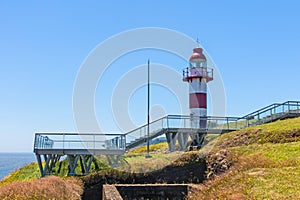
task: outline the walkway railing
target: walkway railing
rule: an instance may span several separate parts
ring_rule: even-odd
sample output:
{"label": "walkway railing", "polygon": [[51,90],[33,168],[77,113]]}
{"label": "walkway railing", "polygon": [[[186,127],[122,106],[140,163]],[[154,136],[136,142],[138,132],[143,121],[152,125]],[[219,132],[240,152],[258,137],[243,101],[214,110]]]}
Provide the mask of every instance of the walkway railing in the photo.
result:
{"label": "walkway railing", "polygon": [[[200,117],[180,115],[170,115],[157,119],[149,124],[149,139],[152,139],[167,132],[188,132],[199,131],[209,133],[220,133],[232,131],[255,125],[271,122],[282,118],[300,116],[300,101],[288,101],[280,104],[276,103],[251,113],[242,117],[213,117],[215,116]],[[145,125],[124,134],[109,134],[87,133],[36,133],[35,135],[34,150],[43,149],[53,149],[68,150],[72,149],[79,150],[125,150],[147,141],[148,135],[148,125]],[[198,127],[194,124],[200,124],[204,121],[204,126]]]}
{"label": "walkway railing", "polygon": [[34,150],[48,149],[67,150],[75,149],[76,150],[93,150],[98,149],[125,150],[125,138],[124,134],[108,134],[86,133],[36,133],[35,136],[34,146]]}
{"label": "walkway railing", "polygon": [[[236,117],[215,117],[211,116],[203,117],[197,117],[193,116],[193,117],[186,115],[168,115],[158,119],[150,123],[149,128],[150,137],[158,134],[163,130],[177,129],[179,131],[185,129],[202,129],[200,127],[196,127],[193,125],[193,121],[201,122],[202,121],[206,122],[206,128],[202,128],[204,132],[205,131],[214,130],[226,131],[226,132],[239,129],[246,124],[237,123],[240,118]],[[148,134],[147,130],[148,126],[147,124],[125,134],[126,138],[126,143],[128,144],[135,140],[142,138],[148,138]]]}
{"label": "walkway railing", "polygon": [[[132,143],[137,140],[146,139],[148,136],[147,125],[145,125],[124,134],[108,134],[86,133],[35,133],[34,150],[52,149],[53,150],[97,150],[101,149],[106,150],[106,149],[113,150],[125,150],[128,144]],[[200,129],[200,127],[194,127],[192,124],[193,121],[206,121],[206,127],[201,131],[217,130],[224,131],[225,129],[226,132],[239,129],[242,123],[238,123],[239,118],[235,117],[196,117],[177,115],[169,115],[151,122],[149,126],[150,132],[149,137],[153,138],[154,135],[156,137],[165,133],[163,130],[185,130]]]}
{"label": "walkway railing", "polygon": [[[170,151],[174,150],[174,146],[176,142],[177,135],[179,145],[182,150],[186,149],[188,134],[193,133],[198,133],[203,136],[210,133],[222,133],[236,130],[255,125],[262,124],[285,118],[300,116],[300,101],[288,101],[281,104],[276,103],[251,113],[242,117],[211,117],[213,116],[202,117],[175,115],[169,115],[156,120],[149,124],[149,136],[148,133],[148,125],[145,125],[124,134],[110,134],[88,133],[35,133],[34,150],[37,158],[40,171],[42,177],[52,173],[53,168],[59,160],[61,156],[66,155],[69,163],[69,175],[77,174],[75,170],[80,159],[82,174],[88,174],[93,160],[93,155],[109,155],[113,161],[115,155],[119,156],[125,153],[125,151],[138,146],[154,138],[165,134],[167,139]],[[44,158],[44,165],[41,159]]]}

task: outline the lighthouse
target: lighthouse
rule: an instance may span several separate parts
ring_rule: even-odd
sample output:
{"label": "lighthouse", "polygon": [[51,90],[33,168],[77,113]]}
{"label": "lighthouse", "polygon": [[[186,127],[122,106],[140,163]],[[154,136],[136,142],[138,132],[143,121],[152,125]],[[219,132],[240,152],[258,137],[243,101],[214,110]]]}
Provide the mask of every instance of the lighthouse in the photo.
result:
{"label": "lighthouse", "polygon": [[[202,48],[198,47],[193,49],[193,52],[189,59],[189,66],[183,70],[183,80],[189,84],[189,105],[191,120],[191,128],[195,130],[205,130],[207,127],[207,118],[206,120],[207,112],[207,83],[213,80],[213,69],[207,68],[207,61]],[[193,141],[192,146],[200,146],[202,142],[204,135],[202,131],[190,135]]]}

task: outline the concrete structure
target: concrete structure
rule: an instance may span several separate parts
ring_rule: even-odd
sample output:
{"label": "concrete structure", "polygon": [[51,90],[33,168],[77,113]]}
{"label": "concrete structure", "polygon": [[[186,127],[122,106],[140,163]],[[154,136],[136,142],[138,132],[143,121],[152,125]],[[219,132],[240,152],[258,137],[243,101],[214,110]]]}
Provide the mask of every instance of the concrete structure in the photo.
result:
{"label": "concrete structure", "polygon": [[[183,81],[188,82],[189,84],[189,104],[190,114],[192,118],[191,120],[191,126],[195,129],[207,129],[207,119],[205,118],[207,115],[207,83],[213,80],[213,70],[207,67],[207,61],[202,48],[197,47],[193,49],[193,52],[189,60],[189,67],[183,70]],[[192,145],[200,147],[204,136],[203,134],[199,135],[200,134],[191,134],[193,141]],[[204,117],[199,119],[198,117]]]}
{"label": "concrete structure", "polygon": [[103,185],[102,196],[102,200],[129,200],[134,199],[138,200],[147,199],[155,199],[166,200],[170,199],[175,200],[182,200],[186,198],[189,192],[193,190],[193,184],[118,184],[116,185]]}

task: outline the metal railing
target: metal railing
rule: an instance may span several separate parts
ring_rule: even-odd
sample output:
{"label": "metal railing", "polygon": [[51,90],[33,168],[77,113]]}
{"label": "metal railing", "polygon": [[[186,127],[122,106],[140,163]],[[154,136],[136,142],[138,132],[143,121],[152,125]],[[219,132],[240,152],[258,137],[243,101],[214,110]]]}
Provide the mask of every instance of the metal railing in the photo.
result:
{"label": "metal railing", "polygon": [[275,103],[271,105],[265,107],[256,111],[246,115],[241,118],[242,119],[246,120],[247,124],[247,126],[251,126],[270,122],[283,118],[288,117],[293,115],[297,116],[300,115],[300,102],[298,101],[286,101],[288,102],[280,103]]}
{"label": "metal railing", "polygon": [[[208,131],[214,129],[218,130],[229,131],[236,130],[244,126],[246,124],[238,123],[239,117],[222,117],[206,116],[206,117],[182,115],[168,115],[154,121],[149,124],[149,129],[150,137],[162,131],[160,130],[179,129],[177,130],[184,129],[203,129],[204,131]],[[126,142],[129,143],[139,139],[148,137],[148,130],[147,132],[148,125],[146,124],[129,132],[125,134],[126,138]],[[205,125],[196,127],[195,124],[200,124],[201,122],[205,122]]]}
{"label": "metal railing", "polygon": [[183,70],[183,79],[185,80],[189,80],[189,79],[198,77],[201,78],[206,78],[209,82],[209,80],[213,80],[213,70],[212,68],[202,67],[188,67]]}
{"label": "metal railing", "polygon": [[[184,115],[168,115],[153,121],[149,125],[149,138],[153,138],[163,134],[171,129],[181,131],[185,130],[190,131],[197,129],[208,133],[213,130],[217,130],[219,133],[232,131],[255,125],[271,122],[281,118],[300,116],[300,101],[288,101],[280,104],[276,103],[258,110],[242,117],[216,117],[212,116],[200,117]],[[127,149],[127,145],[137,143],[141,143],[141,139],[145,141],[148,137],[148,126],[147,124],[123,134],[109,134],[87,133],[35,133],[34,149],[92,149],[100,149],[123,150]]]}
{"label": "metal railing", "polygon": [[[74,149],[119,149],[121,150],[126,149],[126,144],[132,143],[136,140],[145,139],[148,137],[147,126],[149,125],[144,125],[140,127],[124,134],[108,134],[86,133],[35,133],[34,149],[59,149],[63,150]],[[240,124],[237,122],[239,118],[233,117],[202,117],[175,115],[168,115],[154,121],[150,123],[149,127],[150,133],[150,137],[157,135],[163,134],[162,130],[173,129],[203,129],[208,130],[212,129],[225,130],[234,130],[238,129]],[[196,127],[192,124],[195,122],[199,124],[198,122],[204,121],[206,122],[205,127]]]}
{"label": "metal railing", "polygon": [[125,145],[126,143],[124,134],[108,134],[86,133],[36,133],[35,136],[34,146],[34,150],[39,149],[56,149],[65,150],[76,149],[81,150],[86,149],[90,150],[99,149],[117,149],[121,150],[125,149]]}

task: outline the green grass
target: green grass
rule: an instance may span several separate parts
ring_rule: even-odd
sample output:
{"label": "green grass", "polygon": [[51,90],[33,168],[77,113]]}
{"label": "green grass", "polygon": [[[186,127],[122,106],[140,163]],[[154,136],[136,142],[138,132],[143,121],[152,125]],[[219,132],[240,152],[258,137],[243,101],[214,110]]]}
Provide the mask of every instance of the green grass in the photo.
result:
{"label": "green grass", "polygon": [[[222,150],[228,151],[227,160],[233,163],[227,172],[218,175],[202,184],[197,185],[198,191],[191,196],[190,199],[300,199],[300,118],[294,118],[248,128],[230,133],[224,134],[220,137],[217,135],[206,135],[207,146],[194,155],[198,156],[200,152],[210,152],[216,155]],[[161,143],[150,146],[151,158],[145,158],[148,149],[145,146],[134,149],[122,156],[119,161],[119,166],[114,170],[108,167],[100,156],[92,165],[91,172],[97,175],[97,172],[101,171],[105,174],[113,173],[116,176],[130,176],[123,171],[142,173],[159,169],[171,164],[173,166],[184,166],[184,164],[192,161],[192,152],[188,153],[178,152],[168,152],[168,147],[167,143]],[[2,181],[0,183],[0,188],[6,187],[19,181],[26,182],[35,181],[40,176],[38,167],[36,163],[32,163],[12,173]],[[62,161],[62,169],[58,173],[58,165],[54,168],[54,172],[61,176],[65,176],[68,170],[66,161]],[[97,179],[92,174],[88,176],[92,181]],[[80,172],[78,167],[75,171]]]}
{"label": "green grass", "polygon": [[177,159],[184,153],[182,152],[174,152],[168,153],[158,152],[156,153],[152,153],[150,154],[151,158],[145,158],[145,154],[134,154],[124,155],[122,164],[117,167],[117,169],[126,171],[131,172],[143,173],[160,169],[170,164]]}
{"label": "green grass", "polygon": [[203,185],[198,185],[198,191],[191,196],[190,199],[300,199],[300,118],[295,118],[275,122],[245,129],[227,134],[222,135],[218,140],[213,151],[217,151],[221,149],[226,149],[232,153],[228,159],[232,160],[235,164],[227,172],[219,175],[208,181]]}
{"label": "green grass", "polygon": [[294,142],[294,143],[253,145],[228,148],[236,155],[231,159],[235,160],[234,166],[227,172],[218,176],[213,179],[208,181],[203,185],[198,185],[199,189],[190,199],[299,199],[300,195],[300,168],[300,142]]}
{"label": "green grass", "polygon": [[32,163],[18,169],[10,174],[1,181],[0,182],[0,187],[4,185],[18,181],[25,181],[38,179],[40,176],[40,172],[37,163]]}
{"label": "green grass", "polygon": [[249,199],[300,199],[300,166],[298,165],[293,167],[294,166],[275,168],[268,168],[258,169],[260,173],[250,173],[246,183],[247,189],[247,195]]}
{"label": "green grass", "polygon": [[[156,144],[150,145],[150,156],[152,157],[146,159],[145,157],[147,154],[147,147],[143,146],[130,150],[128,153],[124,154],[120,160],[119,165],[116,169],[131,172],[143,173],[157,170],[161,169],[166,166],[171,164],[180,158],[185,152],[180,151],[170,152],[168,150],[168,146],[167,142],[164,142]],[[207,146],[199,151],[204,153],[209,151],[213,146],[215,142],[211,142],[216,140],[219,136],[219,134],[208,134],[205,138],[205,142]],[[175,148],[179,149],[178,143]]]}
{"label": "green grass", "polygon": [[[0,187],[5,185],[19,181],[26,181],[35,180],[41,177],[40,171],[37,162],[32,163],[24,166],[18,169],[11,173],[2,180],[0,182]],[[63,160],[59,162],[58,162],[54,168],[53,167],[52,173],[60,177],[66,177],[68,173],[68,164],[67,160]],[[110,167],[102,163],[99,160],[95,159],[94,160],[91,166],[90,172],[95,172],[100,170],[107,169]],[[80,174],[81,172],[80,163],[78,160],[78,164],[75,170],[77,172],[76,173]],[[59,165],[61,165],[60,170],[59,169]],[[44,162],[43,165],[45,164]]]}
{"label": "green grass", "polygon": [[231,147],[236,146],[253,144],[276,143],[285,143],[299,141],[300,139],[300,118],[292,118],[294,119],[281,120],[271,123],[255,126],[247,128],[227,134],[223,134],[219,140],[218,145],[223,148]]}
{"label": "green grass", "polygon": [[[66,159],[57,163],[55,167],[53,168],[52,173],[61,177],[64,177],[68,175],[68,166],[69,164],[67,159]],[[100,161],[95,157],[91,165],[90,172],[92,173],[101,170],[109,168],[109,166]],[[79,159],[77,165],[75,169],[76,174],[82,174],[81,168],[80,165],[80,161]],[[60,166],[61,164],[61,168]]]}
{"label": "green grass", "polygon": [[[149,148],[151,152],[164,152],[168,150],[168,146],[167,142],[161,142],[161,143],[150,145]],[[147,146],[140,146],[142,147],[138,147],[129,151],[127,154],[128,155],[132,154],[136,154],[147,153]]]}
{"label": "green grass", "polygon": [[258,154],[267,158],[271,161],[278,162],[287,162],[285,163],[292,162],[300,162],[300,153],[299,155],[300,149],[300,142],[294,142],[290,143],[274,144],[268,143],[261,145],[254,144],[246,146],[234,147],[230,149],[242,155],[247,155]]}
{"label": "green grass", "polygon": [[[172,152],[168,152],[168,145],[166,141],[161,143],[155,144],[149,146],[150,152],[150,158],[144,158],[147,154],[147,146],[142,146],[131,150],[123,155],[118,159],[117,166],[113,168],[118,170],[123,171],[134,173],[145,173],[150,171],[154,171],[162,168],[170,164],[181,156],[185,152],[178,152],[180,151]],[[110,162],[110,158],[106,156],[97,156],[100,162],[105,164],[103,165],[108,165]]]}

